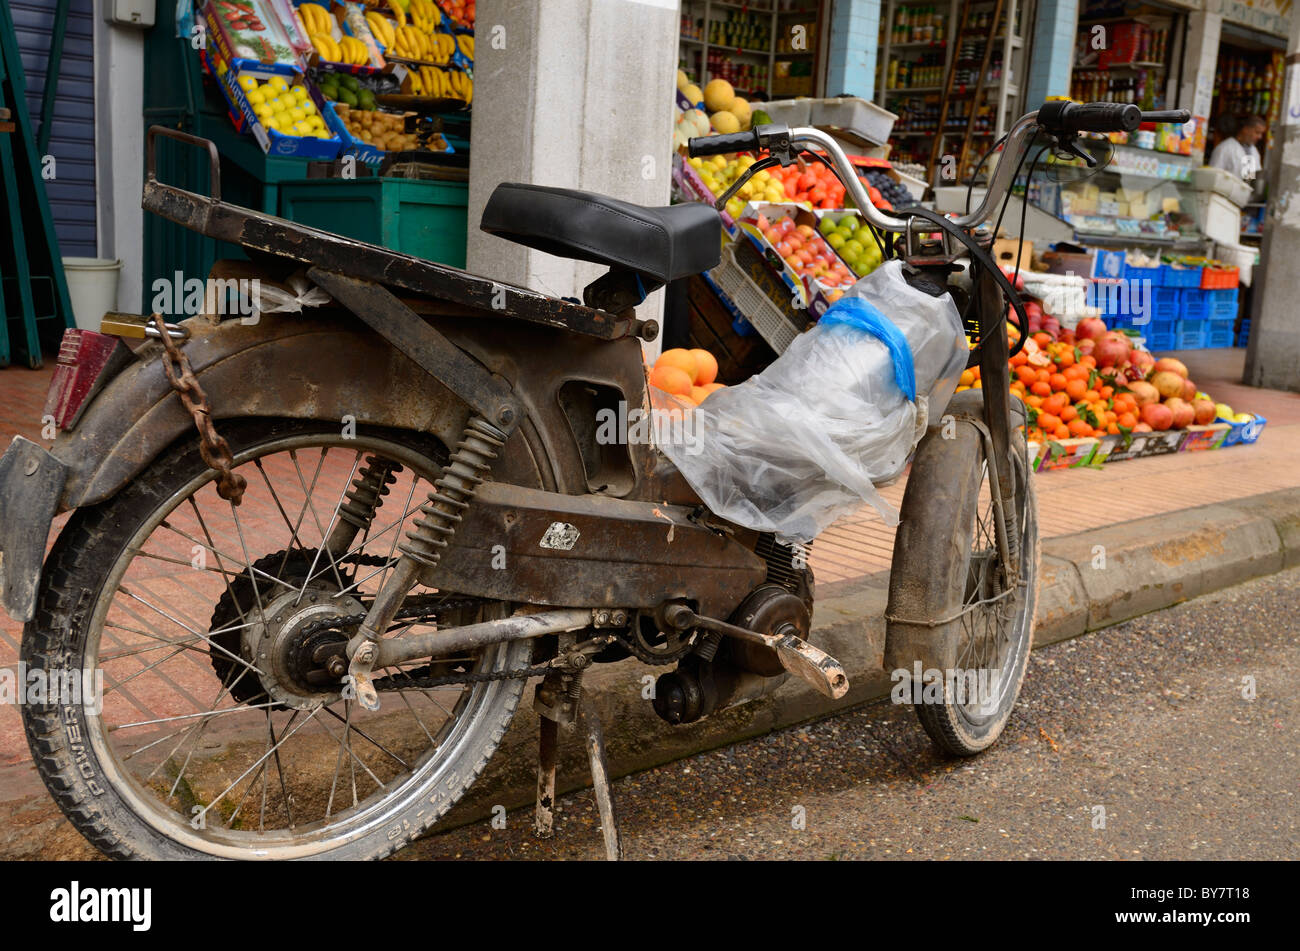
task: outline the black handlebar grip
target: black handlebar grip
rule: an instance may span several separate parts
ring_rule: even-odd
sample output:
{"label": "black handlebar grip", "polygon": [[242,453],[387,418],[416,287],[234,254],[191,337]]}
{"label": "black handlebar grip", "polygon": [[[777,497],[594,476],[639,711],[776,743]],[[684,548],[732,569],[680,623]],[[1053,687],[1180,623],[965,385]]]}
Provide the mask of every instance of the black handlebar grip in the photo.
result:
{"label": "black handlebar grip", "polygon": [[1056,132],[1133,132],[1143,122],[1141,110],[1135,104],[1100,102],[1081,104],[1065,101],[1053,101],[1044,104],[1037,113],[1037,121],[1046,129]]}
{"label": "black handlebar grip", "polygon": [[693,137],[688,140],[688,154],[692,157],[710,156],[743,151],[754,151],[760,149],[757,129],[743,132],[702,137]]}
{"label": "black handlebar grip", "polygon": [[1152,122],[1184,124],[1190,121],[1191,113],[1187,110],[1166,110],[1158,111],[1142,112],[1142,122]]}

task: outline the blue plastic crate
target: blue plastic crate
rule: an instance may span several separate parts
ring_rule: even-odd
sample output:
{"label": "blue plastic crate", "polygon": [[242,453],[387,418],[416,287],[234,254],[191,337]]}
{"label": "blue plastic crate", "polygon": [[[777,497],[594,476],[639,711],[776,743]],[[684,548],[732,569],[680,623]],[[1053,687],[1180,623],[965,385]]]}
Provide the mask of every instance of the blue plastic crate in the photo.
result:
{"label": "blue plastic crate", "polygon": [[1204,347],[1209,348],[1227,348],[1233,346],[1234,338],[1234,328],[1235,318],[1225,320],[1207,320],[1208,327]]}
{"label": "blue plastic crate", "polygon": [[1251,323],[1250,318],[1245,318],[1242,322],[1241,328],[1237,334],[1236,347],[1246,347],[1249,337]]}
{"label": "blue plastic crate", "polygon": [[1161,283],[1166,287],[1189,288],[1199,288],[1202,268],[1177,268],[1168,264],[1162,264],[1160,269],[1161,273]]}
{"label": "blue plastic crate", "polygon": [[1198,288],[1186,288],[1181,291],[1182,296],[1180,312],[1181,319],[1185,320],[1189,319],[1200,320],[1205,319],[1207,315],[1207,292]]}
{"label": "blue plastic crate", "polygon": [[1207,290],[1203,292],[1206,296],[1206,306],[1205,311],[1207,318],[1220,320],[1227,319],[1235,319],[1238,307],[1238,293],[1237,288],[1227,289]]}
{"label": "blue plastic crate", "polygon": [[1178,335],[1177,330],[1177,322],[1153,321],[1145,327],[1139,329],[1146,340],[1148,349],[1155,351],[1170,350],[1176,349]]}
{"label": "blue plastic crate", "polygon": [[1192,318],[1178,321],[1175,349],[1182,350],[1201,349],[1205,347],[1209,324],[1205,319]]}
{"label": "blue plastic crate", "polygon": [[1151,319],[1153,323],[1161,320],[1172,321],[1179,319],[1182,313],[1183,297],[1182,291],[1165,287],[1155,287],[1153,290]]}
{"label": "blue plastic crate", "polygon": [[1149,280],[1158,285],[1162,284],[1161,267],[1157,266],[1153,267],[1139,267],[1131,265],[1126,262],[1124,266],[1123,277],[1126,280]]}

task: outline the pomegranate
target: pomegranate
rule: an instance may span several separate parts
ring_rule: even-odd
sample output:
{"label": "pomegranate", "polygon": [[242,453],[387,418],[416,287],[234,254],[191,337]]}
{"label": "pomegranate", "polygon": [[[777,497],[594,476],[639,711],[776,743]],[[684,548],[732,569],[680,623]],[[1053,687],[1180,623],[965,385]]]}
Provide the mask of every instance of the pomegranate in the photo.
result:
{"label": "pomegranate", "polygon": [[1144,422],[1138,422],[1133,428],[1133,433],[1144,432],[1151,432],[1152,428],[1150,425]]}
{"label": "pomegranate", "polygon": [[1168,400],[1164,404],[1172,413],[1172,427],[1176,429],[1182,429],[1192,424],[1195,414],[1193,406],[1182,398],[1175,397]]}
{"label": "pomegranate", "polygon": [[1160,401],[1160,393],[1151,383],[1140,380],[1129,383],[1129,389],[1137,399],[1139,409],[1149,404],[1156,403]]}
{"label": "pomegranate", "polygon": [[1181,361],[1171,358],[1161,358],[1154,363],[1153,370],[1158,373],[1167,371],[1174,373],[1184,379],[1188,378],[1189,372],[1186,366]]}
{"label": "pomegranate", "polygon": [[1181,395],[1182,399],[1190,403],[1195,399],[1198,391],[1197,387],[1193,381],[1189,380],[1184,381],[1183,391]]}
{"label": "pomegranate", "polygon": [[1093,350],[1093,354],[1096,359],[1099,368],[1111,367],[1128,359],[1131,348],[1129,338],[1124,334],[1113,330],[1104,334],[1096,343]]}
{"label": "pomegranate", "polygon": [[1164,399],[1182,396],[1184,379],[1168,369],[1158,371],[1152,375],[1150,382]]}
{"label": "pomegranate", "polygon": [[1173,424],[1173,412],[1168,405],[1160,403],[1151,403],[1141,407],[1141,420],[1153,430],[1158,431],[1168,430]]}
{"label": "pomegranate", "polygon": [[1082,341],[1086,339],[1093,340],[1099,339],[1107,333],[1107,329],[1103,321],[1099,318],[1085,318],[1078,323],[1075,329],[1075,336],[1077,340]]}
{"label": "pomegranate", "polygon": [[[1076,346],[1081,354],[1089,354],[1093,353],[1096,342],[1093,338],[1084,338],[1076,340]],[[1076,339],[1077,337],[1077,329],[1076,331]]]}
{"label": "pomegranate", "polygon": [[1134,371],[1131,375],[1135,378],[1140,378],[1145,379],[1151,371],[1155,363],[1155,359],[1148,351],[1139,351],[1135,350],[1130,353],[1129,361]]}
{"label": "pomegranate", "polygon": [[1216,416],[1215,404],[1210,400],[1202,398],[1193,400],[1192,405],[1194,412],[1194,422],[1198,425],[1205,425],[1213,422]]}

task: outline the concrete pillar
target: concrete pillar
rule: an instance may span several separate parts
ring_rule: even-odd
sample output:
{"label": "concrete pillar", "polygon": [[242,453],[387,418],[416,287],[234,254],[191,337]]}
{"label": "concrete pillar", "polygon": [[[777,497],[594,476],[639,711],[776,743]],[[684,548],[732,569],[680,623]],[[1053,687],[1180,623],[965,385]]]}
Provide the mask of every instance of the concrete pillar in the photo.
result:
{"label": "concrete pillar", "polygon": [[141,103],[144,98],[144,30],[111,24],[98,15],[94,17],[95,135],[98,250],[101,258],[122,260],[116,308],[127,312],[142,313],[144,305],[143,272],[143,212],[141,204],[145,160],[144,125],[141,119]]}
{"label": "concrete pillar", "polygon": [[[608,270],[602,266],[564,259],[487,235],[477,228],[481,212],[496,184],[507,181],[582,189],[645,205],[669,204],[679,15],[677,0],[480,0],[477,8],[475,89],[470,176],[468,270],[553,295],[581,297],[582,288]],[[642,319],[662,317],[662,291],[655,292],[637,312]]]}
{"label": "concrete pillar", "polygon": [[[1182,82],[1177,91],[1177,106],[1189,109],[1194,117],[1199,117],[1204,125],[1208,122],[1212,101],[1223,18],[1221,14],[1201,11],[1193,11],[1188,14],[1188,23]],[[1204,151],[1200,150],[1193,153],[1193,159],[1199,162],[1204,160]]]}
{"label": "concrete pillar", "polygon": [[835,0],[830,21],[831,25],[826,92],[830,97],[846,94],[869,100],[873,100],[881,11],[881,0]]}
{"label": "concrete pillar", "polygon": [[1300,312],[1295,305],[1300,296],[1300,272],[1294,267],[1300,256],[1300,81],[1300,17],[1293,17],[1287,56],[1287,73],[1280,129],[1275,130],[1275,147],[1269,150],[1266,172],[1270,195],[1264,227],[1261,260],[1251,311],[1251,328],[1243,380],[1244,384],[1300,392]]}
{"label": "concrete pillar", "polygon": [[1023,111],[1027,112],[1038,108],[1049,96],[1069,96],[1079,9],[1078,0],[1039,0],[1036,20],[1032,36],[1029,40],[1030,59]]}

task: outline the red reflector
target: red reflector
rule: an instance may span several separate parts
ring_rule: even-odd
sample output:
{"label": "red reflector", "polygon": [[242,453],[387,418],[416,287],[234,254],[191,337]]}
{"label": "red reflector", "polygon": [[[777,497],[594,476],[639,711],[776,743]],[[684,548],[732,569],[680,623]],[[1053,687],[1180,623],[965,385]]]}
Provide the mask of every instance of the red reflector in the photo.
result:
{"label": "red reflector", "polygon": [[118,337],[80,329],[68,329],[64,332],[55,369],[47,395],[44,416],[53,417],[55,423],[60,429],[67,430],[74,426],[89,397],[95,392],[98,379],[112,357],[115,349],[121,345]]}

